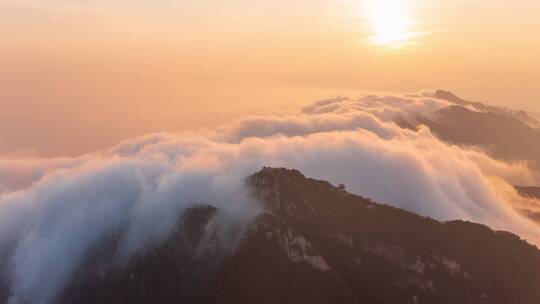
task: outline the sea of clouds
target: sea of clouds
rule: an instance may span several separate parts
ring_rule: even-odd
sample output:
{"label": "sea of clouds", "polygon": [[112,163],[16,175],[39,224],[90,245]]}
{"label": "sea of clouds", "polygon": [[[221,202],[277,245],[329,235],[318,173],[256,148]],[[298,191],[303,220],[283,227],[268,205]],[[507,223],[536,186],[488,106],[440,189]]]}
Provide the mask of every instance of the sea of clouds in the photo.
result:
{"label": "sea of clouds", "polygon": [[166,239],[175,228],[179,217],[184,210],[199,204],[210,204],[220,209],[220,228],[226,231],[233,226],[246,226],[262,207],[250,197],[244,186],[244,178],[265,166],[294,168],[311,177],[345,184],[350,192],[439,220],[463,219],[486,224],[495,229],[509,230],[534,243],[540,243],[540,226],[519,213],[517,207],[522,201],[511,184],[537,184],[539,180],[537,173],[529,169],[525,163],[508,163],[493,159],[480,149],[459,147],[442,142],[427,127],[416,124],[423,119],[436,119],[438,110],[451,105],[448,101],[437,99],[427,92],[402,96],[384,95],[368,95],[357,98],[339,97],[320,101],[304,108],[301,112],[285,115],[248,117],[216,130],[188,135],[154,134],[129,140],[107,150],[72,158],[0,158],[0,273],[10,285],[10,303],[50,303],[66,285],[91,248],[108,236],[119,232],[121,238],[117,256],[125,259]]}

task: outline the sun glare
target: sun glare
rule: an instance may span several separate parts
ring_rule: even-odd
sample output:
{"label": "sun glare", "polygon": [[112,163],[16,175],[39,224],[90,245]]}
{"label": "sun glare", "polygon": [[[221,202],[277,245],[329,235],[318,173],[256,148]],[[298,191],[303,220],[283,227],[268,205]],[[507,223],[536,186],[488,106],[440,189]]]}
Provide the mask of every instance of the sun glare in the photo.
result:
{"label": "sun glare", "polygon": [[407,11],[406,0],[369,0],[365,11],[365,15],[369,22],[373,32],[373,35],[370,39],[371,42],[378,45],[384,45],[395,46],[403,44],[414,35],[409,31],[411,22]]}

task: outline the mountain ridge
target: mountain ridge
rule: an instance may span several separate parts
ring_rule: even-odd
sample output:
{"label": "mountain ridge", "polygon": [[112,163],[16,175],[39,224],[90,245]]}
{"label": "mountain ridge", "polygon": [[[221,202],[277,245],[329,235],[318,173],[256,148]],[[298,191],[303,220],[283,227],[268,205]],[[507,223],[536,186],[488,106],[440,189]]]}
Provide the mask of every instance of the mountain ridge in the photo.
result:
{"label": "mountain ridge", "polygon": [[540,250],[511,233],[494,231],[486,226],[462,221],[440,222],[389,206],[376,203],[345,191],[343,187],[336,187],[327,182],[307,178],[298,171],[281,168],[265,168],[245,179],[254,198],[263,203],[264,209],[249,226],[234,252],[226,252],[219,248],[201,254],[200,247],[202,240],[207,239],[208,226],[218,210],[209,206],[199,206],[184,214],[179,222],[179,231],[166,243],[146,254],[133,259],[124,267],[98,275],[82,271],[60,298],[57,303],[178,303],[289,303],[539,303],[540,290]]}

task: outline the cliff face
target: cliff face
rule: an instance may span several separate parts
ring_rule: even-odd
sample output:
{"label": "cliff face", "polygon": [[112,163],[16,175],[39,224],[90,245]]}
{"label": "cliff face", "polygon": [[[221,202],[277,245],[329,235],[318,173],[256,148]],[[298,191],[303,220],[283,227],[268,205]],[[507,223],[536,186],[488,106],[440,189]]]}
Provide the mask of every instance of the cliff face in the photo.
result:
{"label": "cliff face", "polygon": [[189,210],[180,220],[178,231],[170,240],[154,250],[133,258],[128,264],[103,266],[101,258],[107,254],[97,252],[59,299],[61,303],[337,303],[540,303],[540,251],[510,233],[493,231],[484,226],[460,221],[442,223],[385,205],[381,205],[348,193],[341,187],[335,187],[326,182],[307,178],[295,170],[266,168],[246,179],[246,184],[266,209],[252,223],[235,250],[231,252],[212,242],[213,236],[208,228],[218,210],[206,205]]}

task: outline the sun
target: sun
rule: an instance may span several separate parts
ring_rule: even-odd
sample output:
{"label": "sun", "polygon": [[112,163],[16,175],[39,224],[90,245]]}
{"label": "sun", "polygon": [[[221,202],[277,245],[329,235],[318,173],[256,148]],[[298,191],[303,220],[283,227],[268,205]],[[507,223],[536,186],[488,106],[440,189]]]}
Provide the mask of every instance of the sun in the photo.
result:
{"label": "sun", "polygon": [[370,0],[367,4],[364,13],[373,31],[373,35],[370,39],[371,42],[378,45],[399,45],[404,43],[411,38],[414,34],[410,32],[411,21],[408,15],[406,0]]}

